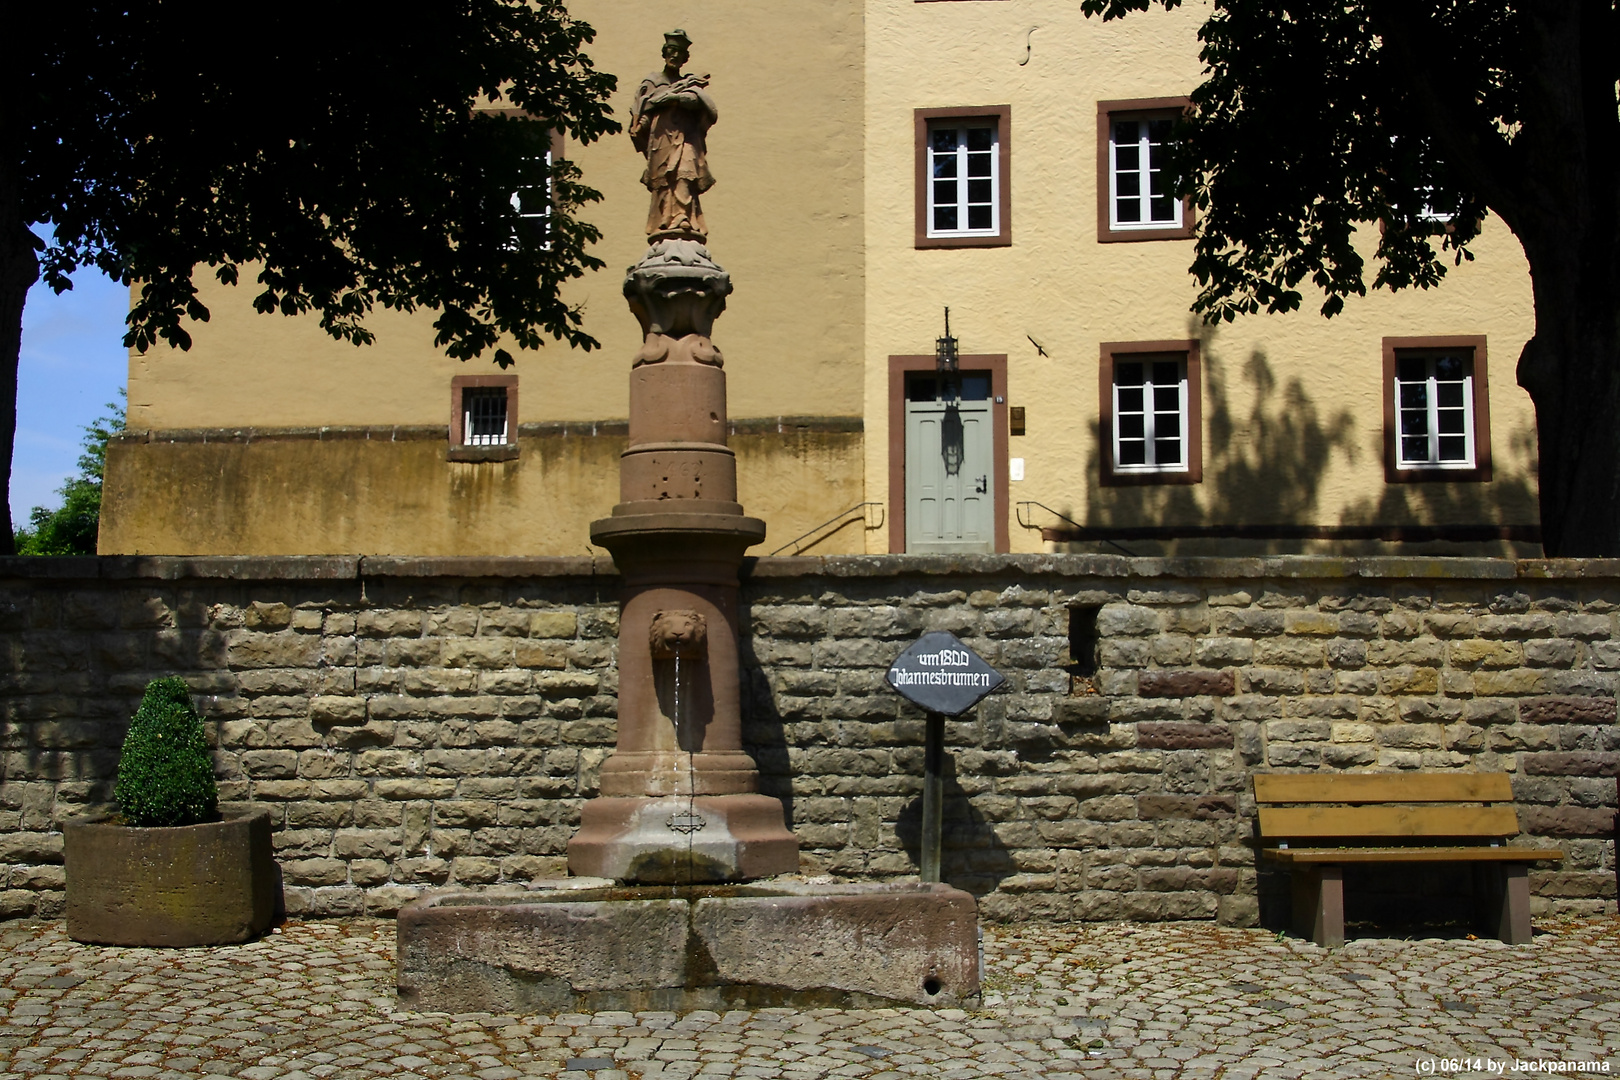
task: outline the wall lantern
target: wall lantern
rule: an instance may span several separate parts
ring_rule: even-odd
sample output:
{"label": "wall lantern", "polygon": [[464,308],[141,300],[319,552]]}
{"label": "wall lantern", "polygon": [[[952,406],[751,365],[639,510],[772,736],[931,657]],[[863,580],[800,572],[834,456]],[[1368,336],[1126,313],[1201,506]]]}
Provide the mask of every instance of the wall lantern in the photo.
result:
{"label": "wall lantern", "polygon": [[957,339],[950,335],[949,320],[949,309],[947,305],[944,309],[945,329],[944,335],[936,340],[936,369],[940,374],[953,375],[958,371],[958,350]]}
{"label": "wall lantern", "polygon": [[945,334],[936,340],[936,369],[940,382],[939,393],[947,403],[940,425],[942,457],[947,476],[958,476],[965,454],[964,430],[957,399],[959,393],[956,380],[959,359],[957,339],[950,335],[949,320],[949,307],[944,308]]}

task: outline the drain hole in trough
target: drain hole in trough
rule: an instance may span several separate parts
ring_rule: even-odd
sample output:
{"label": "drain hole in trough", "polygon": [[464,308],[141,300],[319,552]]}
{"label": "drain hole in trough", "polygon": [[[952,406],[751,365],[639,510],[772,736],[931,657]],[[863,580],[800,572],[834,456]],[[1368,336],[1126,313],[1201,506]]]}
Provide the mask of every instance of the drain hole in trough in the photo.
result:
{"label": "drain hole in trough", "polygon": [[933,996],[938,994],[942,988],[942,984],[937,978],[930,976],[923,981],[923,988],[928,995]]}

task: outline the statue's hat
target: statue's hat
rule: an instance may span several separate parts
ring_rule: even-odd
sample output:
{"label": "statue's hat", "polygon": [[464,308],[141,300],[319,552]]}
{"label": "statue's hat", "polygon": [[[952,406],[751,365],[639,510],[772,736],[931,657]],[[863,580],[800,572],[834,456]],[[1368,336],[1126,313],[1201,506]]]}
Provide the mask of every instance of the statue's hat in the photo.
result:
{"label": "statue's hat", "polygon": [[663,35],[666,43],[676,43],[682,45],[683,47],[690,48],[692,41],[683,29],[677,28]]}

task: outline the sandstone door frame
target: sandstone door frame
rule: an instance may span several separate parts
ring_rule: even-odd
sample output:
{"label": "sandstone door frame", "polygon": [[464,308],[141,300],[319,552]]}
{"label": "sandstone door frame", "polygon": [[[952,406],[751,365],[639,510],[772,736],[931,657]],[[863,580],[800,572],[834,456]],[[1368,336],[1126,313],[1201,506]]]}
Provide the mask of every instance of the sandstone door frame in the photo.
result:
{"label": "sandstone door frame", "polygon": [[[889,446],[889,553],[905,553],[907,532],[905,447],[906,441],[905,387],[907,374],[936,371],[936,361],[933,355],[892,355],[888,358],[889,380],[888,440]],[[993,494],[994,553],[1007,553],[1010,549],[1010,499],[1008,475],[1008,359],[1006,354],[973,354],[959,357],[960,371],[989,371],[991,376],[992,465],[991,486]]]}

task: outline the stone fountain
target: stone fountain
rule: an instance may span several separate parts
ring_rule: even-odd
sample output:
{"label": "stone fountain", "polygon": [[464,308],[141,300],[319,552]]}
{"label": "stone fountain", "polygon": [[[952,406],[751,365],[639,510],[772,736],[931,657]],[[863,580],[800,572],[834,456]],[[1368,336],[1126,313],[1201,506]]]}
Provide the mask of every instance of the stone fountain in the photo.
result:
{"label": "stone fountain", "polygon": [[722,355],[710,336],[733,285],[709,252],[700,195],[711,186],[705,134],[718,115],[704,75],[682,75],[691,40],[678,29],[665,35],[664,68],[643,80],[631,112],[630,135],[648,161],[643,180],[651,193],[647,252],[627,273],[623,290],[644,337],[631,367],[629,445],[622,456],[620,502],[591,528],[592,541],[610,550],[622,577],[617,748],[601,769],[600,795],[586,803],[568,851],[569,879],[535,881],[522,893],[440,894],[409,905],[399,916],[399,993],[412,1008],[449,1011],[542,1012],[582,1009],[721,1009],[734,1007],[905,1004],[958,1007],[978,1000],[976,902],[964,892],[937,883],[819,884],[778,878],[798,871],[798,848],[779,800],[759,793],[757,768],[741,742],[737,599],[743,552],[765,538],[765,522],[746,516],[738,499],[735,457],[727,446],[726,386]]}

